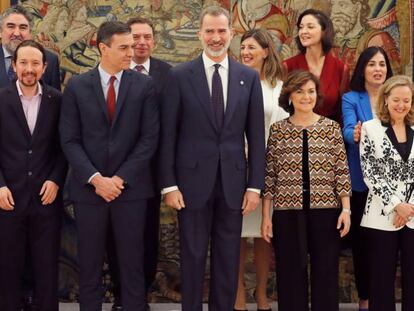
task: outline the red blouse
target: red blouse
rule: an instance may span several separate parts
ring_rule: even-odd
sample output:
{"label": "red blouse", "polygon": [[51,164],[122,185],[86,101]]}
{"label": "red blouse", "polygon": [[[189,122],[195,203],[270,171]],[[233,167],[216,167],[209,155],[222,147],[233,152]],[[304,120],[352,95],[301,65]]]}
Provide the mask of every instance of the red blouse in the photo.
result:
{"label": "red blouse", "polygon": [[[324,97],[323,103],[315,109],[315,112],[321,115],[339,122],[341,121],[341,97],[344,92],[348,91],[349,83],[349,69],[341,60],[337,58],[330,52],[325,57],[325,58],[320,78],[320,82],[321,92]],[[300,69],[309,71],[309,68],[304,54],[301,53],[284,61],[284,64],[288,72]]]}

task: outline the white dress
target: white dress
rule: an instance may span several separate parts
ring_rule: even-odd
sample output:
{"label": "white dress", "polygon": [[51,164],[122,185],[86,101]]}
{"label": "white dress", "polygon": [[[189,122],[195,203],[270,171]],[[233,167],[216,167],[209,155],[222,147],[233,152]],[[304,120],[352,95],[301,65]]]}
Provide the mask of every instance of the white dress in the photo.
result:
{"label": "white dress", "polygon": [[[283,82],[278,80],[275,89],[266,81],[261,81],[262,90],[264,106],[265,135],[266,145],[269,134],[270,125],[285,118],[289,117],[289,113],[280,107],[278,103],[279,96],[281,91]],[[261,230],[262,209],[262,205],[260,204],[255,211],[243,217],[243,223],[241,237],[244,238],[250,237],[257,238],[261,238],[260,228]],[[271,208],[271,213],[273,212]]]}

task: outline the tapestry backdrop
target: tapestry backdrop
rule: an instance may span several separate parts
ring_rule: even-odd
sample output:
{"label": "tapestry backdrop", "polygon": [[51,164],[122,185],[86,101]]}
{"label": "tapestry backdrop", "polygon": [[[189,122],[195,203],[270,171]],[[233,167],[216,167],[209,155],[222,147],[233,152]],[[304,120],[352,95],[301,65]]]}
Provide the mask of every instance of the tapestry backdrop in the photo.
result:
{"label": "tapestry backdrop", "polygon": [[[231,11],[235,36],[231,46],[231,54],[236,58],[239,54],[240,36],[248,29],[263,27],[271,31],[277,49],[284,59],[297,53],[294,40],[297,31],[295,25],[297,17],[304,9],[311,8],[321,9],[329,14],[335,26],[335,53],[353,68],[356,60],[363,49],[373,45],[380,45],[388,52],[395,73],[412,74],[412,16],[414,0],[236,0],[206,1],[184,0],[28,0],[21,3],[36,17],[34,31],[36,39],[60,56],[62,81],[64,85],[74,75],[86,72],[97,65],[99,61],[99,55],[96,44],[96,30],[103,21],[112,20],[127,21],[130,17],[138,15],[149,18],[154,22],[158,44],[155,51],[155,56],[174,64],[192,59],[200,53],[201,48],[196,35],[199,27],[198,18],[203,6],[215,3],[224,6]],[[160,249],[157,278],[150,298],[150,302],[180,301],[179,245],[175,212],[161,206]],[[60,262],[60,276],[59,293],[62,301],[76,301],[78,293],[78,269],[76,255],[76,233],[71,202],[66,203]],[[340,295],[343,302],[356,301],[356,296],[349,250],[344,249],[340,265]],[[253,259],[249,257],[246,270],[246,284],[251,300],[255,285]],[[111,302],[111,282],[106,265],[103,271],[103,284],[106,290],[105,299]],[[270,297],[276,300],[273,260],[268,292]],[[208,265],[206,271],[206,290],[208,287]]]}

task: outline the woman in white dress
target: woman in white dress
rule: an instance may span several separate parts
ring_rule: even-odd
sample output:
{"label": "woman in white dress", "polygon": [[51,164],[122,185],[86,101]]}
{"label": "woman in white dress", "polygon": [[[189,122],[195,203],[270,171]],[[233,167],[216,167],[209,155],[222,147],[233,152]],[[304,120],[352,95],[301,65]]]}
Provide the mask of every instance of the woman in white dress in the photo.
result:
{"label": "woman in white dress", "polygon": [[[269,33],[263,29],[254,29],[247,32],[242,36],[241,41],[240,53],[242,63],[258,71],[260,76],[264,102],[265,136],[266,142],[269,134],[269,128],[272,123],[288,117],[288,113],[279,107],[278,100],[283,83],[282,80],[284,74],[281,62],[276,52],[274,43]],[[260,230],[261,226],[261,205],[254,212],[244,216],[242,233],[241,238],[241,246],[238,290],[234,310],[246,310],[246,299],[244,281],[244,269],[246,257],[247,238],[254,238],[254,260],[256,271],[256,288],[254,294],[258,311],[271,311],[266,292],[271,253],[271,245],[262,239]]]}

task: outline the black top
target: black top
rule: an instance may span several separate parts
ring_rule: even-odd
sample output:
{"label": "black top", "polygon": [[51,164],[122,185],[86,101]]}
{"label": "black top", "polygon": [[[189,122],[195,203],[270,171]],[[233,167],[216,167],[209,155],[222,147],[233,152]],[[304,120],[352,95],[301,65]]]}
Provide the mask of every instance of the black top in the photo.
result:
{"label": "black top", "polygon": [[304,129],[303,132],[303,140],[302,161],[302,171],[303,193],[303,207],[305,210],[310,208],[310,183],[309,162],[309,153],[308,138],[308,134],[306,129]]}

